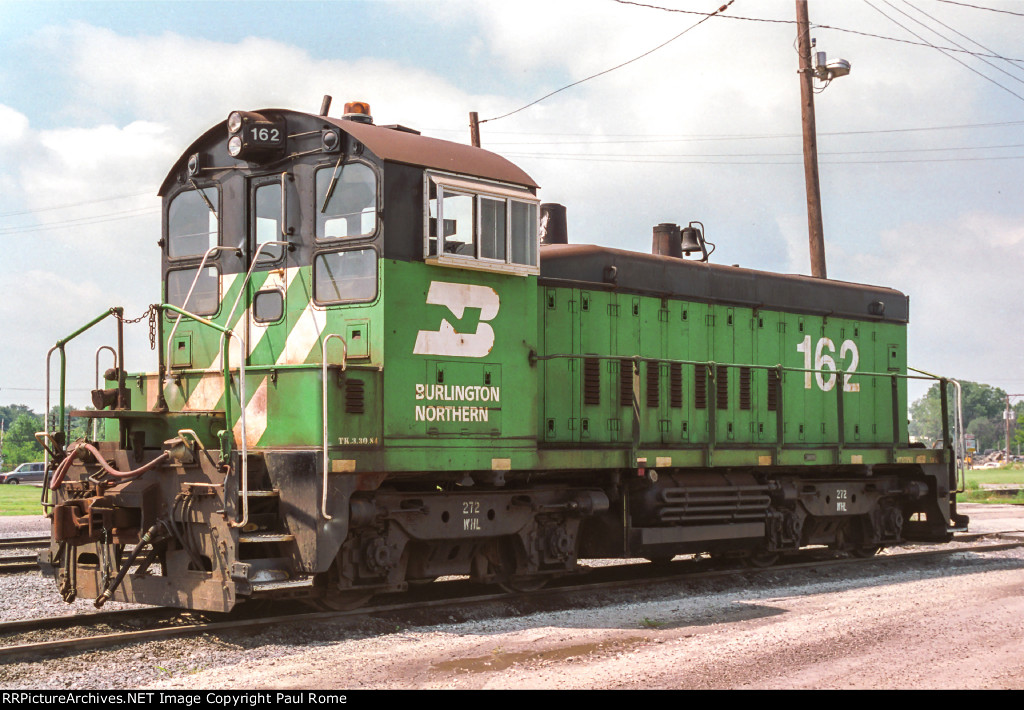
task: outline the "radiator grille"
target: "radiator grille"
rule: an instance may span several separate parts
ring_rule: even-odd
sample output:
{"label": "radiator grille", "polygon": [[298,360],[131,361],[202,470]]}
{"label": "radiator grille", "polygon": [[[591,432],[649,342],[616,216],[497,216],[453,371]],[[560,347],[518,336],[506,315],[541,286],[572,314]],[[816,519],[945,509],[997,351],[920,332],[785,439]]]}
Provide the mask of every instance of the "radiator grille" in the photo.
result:
{"label": "radiator grille", "polygon": [[694,405],[696,409],[707,409],[707,366],[702,364],[697,364],[695,367],[695,386]]}
{"label": "radiator grille", "polygon": [[628,407],[632,407],[633,399],[633,361],[628,359],[619,360],[620,373],[619,371],[619,392],[620,406]]}
{"label": "radiator grille", "polygon": [[715,372],[716,388],[716,405],[717,409],[728,409],[728,368],[723,365],[718,365]]}
{"label": "radiator grille", "polygon": [[683,390],[682,367],[681,363],[672,363],[670,366],[670,406],[677,409],[682,408],[683,402]]}
{"label": "radiator grille", "polygon": [[600,360],[597,358],[584,358],[584,404],[589,405],[600,405]]}
{"label": "radiator grille", "polygon": [[646,400],[648,408],[657,408],[659,404],[660,374],[660,363],[656,362],[647,362]]}
{"label": "radiator grille", "polygon": [[741,410],[751,410],[751,369],[748,367],[740,367],[740,388],[739,401]]}
{"label": "radiator grille", "polygon": [[365,410],[365,384],[362,380],[349,379],[345,381],[345,412],[351,414],[363,414]]}

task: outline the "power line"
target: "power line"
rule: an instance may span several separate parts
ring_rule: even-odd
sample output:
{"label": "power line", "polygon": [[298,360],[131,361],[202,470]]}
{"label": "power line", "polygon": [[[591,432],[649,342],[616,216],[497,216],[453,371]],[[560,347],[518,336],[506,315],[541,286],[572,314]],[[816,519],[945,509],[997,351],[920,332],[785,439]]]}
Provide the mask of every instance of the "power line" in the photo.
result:
{"label": "power line", "polygon": [[[963,47],[959,43],[925,24],[925,23],[893,5],[891,2],[886,2],[887,5],[941,38],[959,47]],[[983,57],[977,57],[981,61],[1014,80],[1024,84],[1024,80],[1018,77],[997,66]],[[923,14],[936,22],[942,23],[935,18],[917,8],[912,4],[903,0],[905,4]]]}
{"label": "power line", "polygon": [[[716,154],[693,153],[689,154],[672,154],[658,153],[654,154],[632,153],[627,154],[619,153],[602,154],[598,153],[537,153],[531,155],[562,156],[610,157],[689,157],[716,158],[733,157],[737,158],[752,157],[793,157],[802,156],[802,152],[787,152],[785,153],[750,153],[746,154],[738,153]],[[840,156],[847,155],[893,154],[977,150],[989,150],[1013,148],[1024,148],[1024,143],[1001,145],[896,149],[845,151],[831,151],[819,152],[820,155]],[[506,153],[510,155],[523,155],[523,153]]]}
{"label": "power line", "polygon": [[1012,11],[980,6],[959,2],[955,2],[952,0],[936,0],[939,2],[987,11],[999,13],[1003,13],[1013,15],[1024,17],[1024,13],[1016,12]]}
{"label": "power line", "polygon": [[925,42],[929,46],[957,62],[974,73],[995,85],[1019,99],[1024,101],[1024,96],[1020,95],[965,63],[958,58],[949,54],[945,48],[941,48],[933,44],[929,43],[922,37],[876,7],[868,0],[863,0],[866,4],[884,17],[911,34]]}
{"label": "power line", "polygon": [[1021,71],[1021,67],[1012,60],[1006,57],[1001,56],[993,50],[954,28],[944,23],[937,18],[923,10],[915,6],[907,0],[904,0],[905,3],[927,17],[960,36],[987,51],[999,56],[1012,67]]}
{"label": "power line", "polygon": [[138,209],[66,220],[50,224],[27,227],[9,227],[0,229],[0,236],[27,233],[57,229],[87,226],[125,219],[158,214],[160,209],[147,208],[138,208]]}
{"label": "power line", "polygon": [[[597,162],[666,164],[769,166],[791,166],[802,165],[802,161],[758,161],[746,160],[742,161],[720,160],[665,160],[639,159],[629,156],[598,158],[582,155],[573,156],[550,154],[507,153],[506,155],[518,158],[570,160],[589,162]],[[819,161],[824,164],[837,165],[873,165],[896,164],[929,163],[970,162],[1024,159],[1024,155],[1019,156],[1006,156],[943,158],[904,159],[886,160],[833,160]]]}
{"label": "power line", "polygon": [[635,62],[649,55],[673,42],[712,17],[725,11],[736,0],[729,0],[714,12],[706,15],[700,20],[672,38],[634,58],[615,66],[569,84],[547,94],[515,110],[499,116],[479,121],[481,123],[498,120],[510,116],[534,105],[560,92],[611,72]]}
{"label": "power line", "polygon": [[[814,23],[814,29],[824,29],[878,39],[917,46],[922,46],[939,49],[936,46],[925,41],[917,42],[911,40],[829,25]],[[706,14],[698,12],[641,3],[630,0],[613,0],[621,4],[630,5],[668,12],[688,14]],[[722,19],[779,24],[796,24],[795,20],[787,20],[747,17],[732,15],[717,15]],[[946,51],[970,54],[974,56],[1004,59],[1008,61],[1024,63],[1024,59],[1007,58],[991,54],[984,54],[963,49],[947,47],[943,47]]]}
{"label": "power line", "polygon": [[94,204],[116,200],[134,198],[153,194],[148,192],[102,198],[98,199],[39,208],[5,213],[0,213],[0,217],[6,217],[37,213],[87,205]]}
{"label": "power line", "polygon": [[[658,134],[602,134],[601,138],[638,138],[643,142],[713,141],[732,140],[773,139],[800,137],[800,134],[742,134],[702,135]],[[1003,127],[1024,125],[1024,120],[1013,121],[967,124],[886,129],[872,129],[832,132],[818,132],[818,135],[853,135],[887,133],[897,133]],[[590,134],[575,132],[506,131],[491,131],[494,135],[555,136],[584,137]],[[464,133],[464,129],[431,128],[423,131]],[[491,145],[526,145],[526,143],[491,143]],[[566,144],[564,141],[556,144]]]}

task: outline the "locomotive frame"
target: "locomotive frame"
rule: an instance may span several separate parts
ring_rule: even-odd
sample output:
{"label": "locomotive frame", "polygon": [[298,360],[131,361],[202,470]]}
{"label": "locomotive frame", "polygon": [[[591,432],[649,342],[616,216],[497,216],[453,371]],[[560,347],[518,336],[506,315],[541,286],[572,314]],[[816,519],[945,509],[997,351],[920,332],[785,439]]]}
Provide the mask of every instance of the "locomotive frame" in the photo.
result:
{"label": "locomotive frame", "polygon": [[295,597],[325,608],[350,608],[379,593],[458,574],[524,591],[576,570],[579,557],[644,557],[660,561],[685,553],[722,554],[767,564],[780,552],[820,543],[861,555],[906,540],[946,541],[968,521],[956,512],[956,452],[911,447],[907,434],[906,297],[896,290],[727,267],[681,258],[678,229],[667,229],[674,251],[648,254],[584,245],[538,244],[538,216],[556,214],[538,203],[536,182],[513,164],[489,151],[421,136],[404,126],[375,126],[364,105],[349,105],[344,119],[278,109],[233,113],[198,139],[176,162],[163,183],[162,302],[149,310],[158,350],[158,372],[129,374],[123,365],[123,312],[112,308],[52,348],[61,355],[60,411],[64,422],[64,346],[111,314],[118,322],[118,359],[84,415],[104,424],[104,435],[68,444],[66,431],[44,432],[51,472],[43,496],[54,534],[45,565],[67,601],[79,597],[227,611],[243,601]]}

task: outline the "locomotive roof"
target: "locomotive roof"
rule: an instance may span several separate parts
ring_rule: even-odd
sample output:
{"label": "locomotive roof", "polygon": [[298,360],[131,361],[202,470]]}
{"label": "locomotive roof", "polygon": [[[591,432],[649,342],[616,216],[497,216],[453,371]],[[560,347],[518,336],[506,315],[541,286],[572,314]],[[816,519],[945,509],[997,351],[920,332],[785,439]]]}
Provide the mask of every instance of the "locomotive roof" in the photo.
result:
{"label": "locomotive roof", "polygon": [[[282,109],[267,108],[255,112],[269,116],[280,116],[290,121],[297,121],[307,126],[318,125],[332,125],[352,136],[382,160],[447,171],[534,188],[539,187],[528,174],[510,161],[501,156],[486,150],[459,143],[423,136],[405,129],[382,126]],[[208,130],[188,147],[177,160],[161,185],[159,195],[164,195],[186,164],[190,155],[221,141],[227,141],[226,119]]]}
{"label": "locomotive roof", "polygon": [[[541,247],[541,281],[571,282],[592,287],[674,297],[690,298],[699,301],[865,320],[905,323],[909,322],[909,300],[906,295],[894,289],[788,274],[781,274],[598,246],[571,244],[552,244]],[[884,315],[878,315],[876,302],[884,303]],[[610,267],[615,267],[614,277],[610,273]]]}

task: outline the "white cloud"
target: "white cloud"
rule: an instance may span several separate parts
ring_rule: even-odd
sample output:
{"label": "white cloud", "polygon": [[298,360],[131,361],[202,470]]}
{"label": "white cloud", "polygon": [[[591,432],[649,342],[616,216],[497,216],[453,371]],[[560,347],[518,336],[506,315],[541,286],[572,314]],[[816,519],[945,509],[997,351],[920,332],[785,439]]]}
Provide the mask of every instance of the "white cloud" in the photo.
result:
{"label": "white cloud", "polygon": [[16,144],[22,141],[29,128],[29,120],[24,114],[8,106],[0,104],[0,149],[12,145]]}
{"label": "white cloud", "polygon": [[858,274],[911,295],[910,364],[951,377],[990,383],[1012,389],[1011,382],[1019,380],[1024,361],[1024,335],[1018,326],[1021,300],[1021,277],[1024,272],[1024,227],[1019,220],[983,213],[966,212],[953,222],[924,221],[899,225],[883,233],[883,250],[878,253],[835,253],[836,263],[843,263],[842,275]]}

